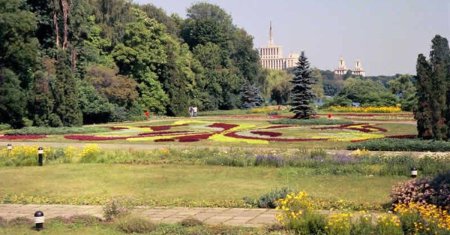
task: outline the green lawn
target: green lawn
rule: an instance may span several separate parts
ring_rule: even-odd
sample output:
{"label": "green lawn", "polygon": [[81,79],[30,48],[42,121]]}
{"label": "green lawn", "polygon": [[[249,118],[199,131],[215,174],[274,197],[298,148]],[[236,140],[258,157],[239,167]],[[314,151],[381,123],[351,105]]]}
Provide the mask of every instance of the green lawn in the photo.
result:
{"label": "green lawn", "polygon": [[11,203],[24,202],[44,203],[99,204],[112,197],[126,195],[137,199],[141,204],[165,206],[169,205],[181,206],[210,206],[225,205],[237,206],[243,197],[257,197],[276,188],[287,187],[308,192],[313,197],[335,201],[340,199],[357,204],[363,203],[380,205],[389,201],[389,193],[393,184],[407,179],[403,177],[360,176],[354,175],[342,176],[328,175],[310,176],[301,168],[276,168],[254,167],[241,168],[235,167],[178,165],[155,165],[61,164],[41,167],[21,167],[1,168],[0,173],[0,197],[8,194],[10,198],[14,195],[19,196]]}

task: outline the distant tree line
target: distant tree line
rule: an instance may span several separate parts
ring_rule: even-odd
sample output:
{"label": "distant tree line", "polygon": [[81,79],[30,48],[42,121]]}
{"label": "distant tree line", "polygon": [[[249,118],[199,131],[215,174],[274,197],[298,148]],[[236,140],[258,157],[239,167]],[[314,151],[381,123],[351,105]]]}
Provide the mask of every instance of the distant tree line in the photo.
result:
{"label": "distant tree line", "polygon": [[83,124],[126,120],[141,116],[144,111],[174,116],[187,115],[189,106],[196,106],[201,110],[227,109],[256,106],[262,104],[262,99],[245,96],[258,96],[267,76],[259,64],[259,57],[253,45],[253,38],[244,30],[233,24],[231,16],[219,7],[208,3],[196,3],[187,10],[187,18],[183,19],[177,15],[168,15],[161,9],[150,4],[138,5],[126,0],[0,0],[0,123],[7,123],[17,128],[26,125],[49,126],[75,126]]}

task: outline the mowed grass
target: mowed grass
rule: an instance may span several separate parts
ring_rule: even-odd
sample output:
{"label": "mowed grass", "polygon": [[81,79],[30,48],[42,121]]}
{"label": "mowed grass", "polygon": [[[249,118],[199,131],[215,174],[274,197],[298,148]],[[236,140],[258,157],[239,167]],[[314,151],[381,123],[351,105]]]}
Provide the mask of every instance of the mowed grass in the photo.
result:
{"label": "mowed grass", "polygon": [[343,200],[355,203],[362,203],[383,204],[389,202],[389,193],[392,186],[398,182],[406,180],[406,177],[387,177],[350,175],[346,176],[324,175],[310,175],[304,170],[300,168],[279,168],[249,167],[245,168],[214,166],[169,165],[71,164],[62,164],[40,167],[23,167],[1,168],[0,173],[0,195],[13,195],[38,196],[56,200],[60,198],[109,198],[119,196],[129,196],[142,199],[142,201],[156,201],[156,205],[166,206],[180,200],[192,202],[212,202],[217,201],[240,200],[244,197],[257,197],[276,188],[285,187],[308,192],[311,196],[323,199],[336,200]]}

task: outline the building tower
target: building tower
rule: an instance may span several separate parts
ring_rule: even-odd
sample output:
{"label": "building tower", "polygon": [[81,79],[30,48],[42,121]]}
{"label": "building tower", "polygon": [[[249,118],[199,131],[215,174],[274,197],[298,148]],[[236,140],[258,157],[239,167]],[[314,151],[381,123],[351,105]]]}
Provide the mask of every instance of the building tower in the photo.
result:
{"label": "building tower", "polygon": [[339,60],[339,62],[338,69],[337,67],[334,71],[335,75],[337,75],[341,76],[345,75],[348,70],[346,66],[345,61],[342,56],[341,56]]}
{"label": "building tower", "polygon": [[258,48],[259,55],[261,60],[261,64],[263,68],[271,69],[276,70],[281,70],[289,68],[294,67],[299,57],[299,54],[289,54],[287,58],[283,58],[282,47],[274,44],[273,35],[272,24],[270,21],[269,34],[269,41],[267,47]]}
{"label": "building tower", "polygon": [[355,66],[354,70],[352,72],[353,75],[360,76],[365,76],[365,72],[359,60],[357,60]]}

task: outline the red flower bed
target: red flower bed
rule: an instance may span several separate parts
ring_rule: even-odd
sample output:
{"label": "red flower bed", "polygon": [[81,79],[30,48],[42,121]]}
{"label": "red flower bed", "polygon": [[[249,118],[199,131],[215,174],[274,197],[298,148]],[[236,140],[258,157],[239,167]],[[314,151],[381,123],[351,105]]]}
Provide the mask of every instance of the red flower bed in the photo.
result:
{"label": "red flower bed", "polygon": [[231,129],[238,126],[238,125],[233,124],[219,123],[215,123],[210,125],[207,127],[218,128],[222,128],[224,132],[225,131]]}
{"label": "red flower bed", "polygon": [[121,130],[130,129],[128,127],[108,127],[112,130]]}
{"label": "red flower bed", "polygon": [[64,138],[66,139],[84,141],[98,141],[117,140],[123,140],[131,137],[126,136],[116,137],[101,136],[85,135],[84,135],[65,135]]}
{"label": "red flower bed", "polygon": [[46,138],[46,135],[3,135],[5,136],[0,136],[0,139],[3,140],[28,140],[39,139]]}
{"label": "red flower bed", "polygon": [[329,139],[327,138],[319,138],[315,139],[309,138],[268,138],[258,137],[242,136],[237,134],[237,132],[233,132],[225,134],[225,136],[236,138],[245,139],[250,139],[263,140],[279,142],[302,142],[321,141],[325,141]]}
{"label": "red flower bed", "polygon": [[172,139],[174,139],[178,140],[180,142],[196,142],[196,141],[208,139],[209,137],[213,135],[213,133],[202,133],[200,134],[191,135],[176,137]]}
{"label": "red flower bed", "polygon": [[252,134],[263,135],[261,136],[277,137],[282,135],[282,134],[277,132],[261,131],[251,131]]}

